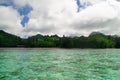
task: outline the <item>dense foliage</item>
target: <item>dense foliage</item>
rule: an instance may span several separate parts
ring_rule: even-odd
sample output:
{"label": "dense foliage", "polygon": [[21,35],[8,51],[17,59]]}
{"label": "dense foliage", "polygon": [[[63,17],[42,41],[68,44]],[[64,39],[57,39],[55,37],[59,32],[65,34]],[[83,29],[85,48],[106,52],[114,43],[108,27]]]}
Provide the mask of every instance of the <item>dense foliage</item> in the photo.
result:
{"label": "dense foliage", "polygon": [[33,36],[28,38],[26,42],[27,42],[26,45],[28,47],[58,47],[59,45],[58,46],[59,38],[57,35],[51,36],[44,36],[39,34],[35,36]]}
{"label": "dense foliage", "polygon": [[17,47],[21,42],[21,38],[11,34],[9,34],[1,30],[0,31],[0,47]]}
{"label": "dense foliage", "polygon": [[120,37],[116,36],[105,35],[101,33],[97,32],[95,32],[91,33],[88,37],[80,36],[82,37],[64,37],[66,36],[60,37],[56,35],[48,36],[49,35],[44,36],[39,34],[34,36],[28,37],[27,39],[23,39],[14,35],[10,34],[7,33],[1,30],[0,33],[0,47],[53,47],[68,48],[120,48]]}

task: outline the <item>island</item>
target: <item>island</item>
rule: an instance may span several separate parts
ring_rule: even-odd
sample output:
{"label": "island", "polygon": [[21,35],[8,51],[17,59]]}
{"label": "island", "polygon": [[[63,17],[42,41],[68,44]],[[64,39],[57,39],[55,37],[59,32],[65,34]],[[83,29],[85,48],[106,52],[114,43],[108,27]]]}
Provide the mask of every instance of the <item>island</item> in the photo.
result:
{"label": "island", "polygon": [[0,30],[0,47],[23,47],[27,48],[31,47],[30,48],[34,47],[37,48],[35,47],[44,48],[120,48],[120,37],[116,35],[106,35],[102,33],[98,32],[92,32],[89,36],[85,37],[87,36],[78,36],[80,37],[76,36],[66,36],[60,37],[57,35],[43,35],[39,34],[32,36],[27,37],[29,38],[22,38],[18,36],[8,33],[2,30]]}

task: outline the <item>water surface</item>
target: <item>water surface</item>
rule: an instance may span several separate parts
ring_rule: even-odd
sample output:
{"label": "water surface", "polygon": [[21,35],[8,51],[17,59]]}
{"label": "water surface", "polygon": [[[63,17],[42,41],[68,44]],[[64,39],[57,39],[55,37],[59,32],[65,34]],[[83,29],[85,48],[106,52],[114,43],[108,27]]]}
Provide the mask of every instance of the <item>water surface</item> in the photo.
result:
{"label": "water surface", "polygon": [[118,49],[76,49],[0,49],[0,80],[120,80],[120,50]]}

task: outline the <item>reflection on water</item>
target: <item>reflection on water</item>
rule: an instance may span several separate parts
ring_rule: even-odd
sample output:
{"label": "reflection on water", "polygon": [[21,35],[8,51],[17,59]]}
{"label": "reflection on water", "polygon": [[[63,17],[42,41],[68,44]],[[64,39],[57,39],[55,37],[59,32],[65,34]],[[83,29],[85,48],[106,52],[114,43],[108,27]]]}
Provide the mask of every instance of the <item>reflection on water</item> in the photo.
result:
{"label": "reflection on water", "polygon": [[120,50],[114,49],[104,49],[97,50],[74,49],[70,49],[72,50],[66,49],[0,49],[0,80],[120,80]]}

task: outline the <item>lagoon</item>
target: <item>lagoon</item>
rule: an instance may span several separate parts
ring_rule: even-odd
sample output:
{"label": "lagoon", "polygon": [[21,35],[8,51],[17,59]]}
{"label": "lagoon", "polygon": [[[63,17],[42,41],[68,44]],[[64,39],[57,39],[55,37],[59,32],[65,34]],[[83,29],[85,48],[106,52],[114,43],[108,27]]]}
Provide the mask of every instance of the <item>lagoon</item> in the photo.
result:
{"label": "lagoon", "polygon": [[118,49],[67,49],[41,48],[1,48],[0,51],[0,80],[120,80],[120,50]]}

